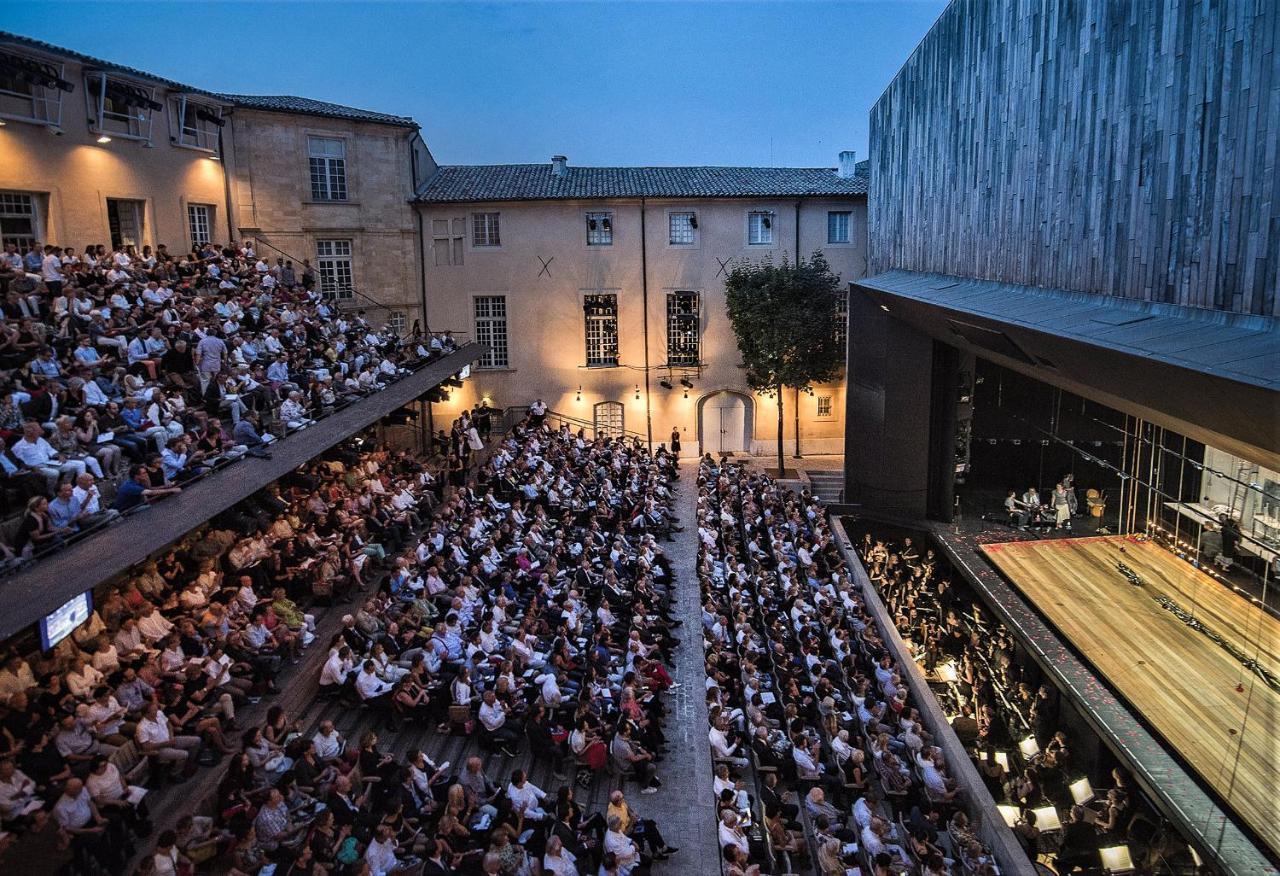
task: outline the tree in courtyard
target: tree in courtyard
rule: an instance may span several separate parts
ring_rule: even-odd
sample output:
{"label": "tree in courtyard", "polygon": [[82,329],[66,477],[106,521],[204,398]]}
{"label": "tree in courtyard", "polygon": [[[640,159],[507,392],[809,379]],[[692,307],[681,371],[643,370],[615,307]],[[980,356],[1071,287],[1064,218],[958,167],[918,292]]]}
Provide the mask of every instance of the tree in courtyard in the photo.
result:
{"label": "tree in courtyard", "polygon": [[777,433],[778,477],[784,477],[783,421],[783,387],[791,387],[798,391],[809,391],[812,384],[832,381],[844,366],[844,347],[838,334],[839,278],[833,273],[819,250],[807,260],[736,264],[726,278],[727,308],[751,389],[777,399]]}

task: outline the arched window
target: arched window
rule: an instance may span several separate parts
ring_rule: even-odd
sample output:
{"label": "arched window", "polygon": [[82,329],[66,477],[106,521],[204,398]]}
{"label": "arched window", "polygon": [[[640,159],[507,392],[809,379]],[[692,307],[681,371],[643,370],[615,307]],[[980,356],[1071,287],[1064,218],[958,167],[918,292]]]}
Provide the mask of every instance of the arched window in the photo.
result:
{"label": "arched window", "polygon": [[618,437],[622,435],[624,427],[624,404],[614,401],[595,403],[593,409],[595,430],[598,436],[611,437]]}

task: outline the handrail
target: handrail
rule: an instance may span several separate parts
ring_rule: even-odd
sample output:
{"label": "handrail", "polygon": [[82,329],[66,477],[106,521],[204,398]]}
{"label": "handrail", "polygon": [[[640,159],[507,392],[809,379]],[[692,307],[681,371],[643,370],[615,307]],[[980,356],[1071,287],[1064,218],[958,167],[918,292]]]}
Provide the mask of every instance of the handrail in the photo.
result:
{"label": "handrail", "polygon": [[[548,409],[544,419],[553,421],[590,430],[592,434],[599,435],[599,430],[594,422]],[[529,411],[529,405],[507,406],[503,413],[503,422],[504,430],[508,430]],[[623,429],[617,437],[622,437],[638,439],[642,442],[648,442],[644,434]]]}
{"label": "handrail", "polygon": [[[283,250],[260,237],[254,236],[255,243],[271,249],[289,259],[301,264],[304,260],[295,255]],[[378,307],[388,311],[392,311],[393,307],[351,286],[344,289],[354,296],[359,296],[368,300]],[[334,305],[343,306],[334,295]]]}

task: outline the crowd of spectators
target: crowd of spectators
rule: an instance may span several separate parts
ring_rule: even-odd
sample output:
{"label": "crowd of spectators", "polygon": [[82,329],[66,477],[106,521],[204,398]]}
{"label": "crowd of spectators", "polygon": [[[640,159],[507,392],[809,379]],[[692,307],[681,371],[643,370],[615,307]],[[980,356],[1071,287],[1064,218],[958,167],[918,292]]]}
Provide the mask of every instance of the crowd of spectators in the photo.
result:
{"label": "crowd of spectators", "polygon": [[0,260],[0,481],[9,502],[26,503],[17,529],[0,534],[0,558],[11,564],[59,545],[135,507],[181,489],[184,483],[246,454],[269,455],[273,437],[310,425],[318,416],[383,387],[423,361],[454,346],[452,336],[399,338],[391,329],[375,330],[360,313],[346,313],[316,288],[315,273],[307,264],[300,270],[283,258],[268,259],[248,241],[238,246],[207,245],[171,255],[164,247],[67,247],[33,244],[25,254],[8,244]]}
{"label": "crowd of spectators", "polygon": [[[119,873],[151,826],[147,803],[149,789],[189,780],[201,766],[213,766],[231,754],[230,773],[248,778],[282,772],[282,710],[272,707],[265,727],[242,728],[236,719],[246,705],[277,694],[276,677],[315,641],[313,604],[359,596],[394,554],[414,546],[411,536],[440,499],[439,481],[416,456],[353,442],[340,446],[222,514],[181,543],[101,592],[91,618],[48,652],[9,652],[0,673],[0,822],[12,834],[56,830],[63,845],[70,847],[72,873]],[[158,837],[157,874],[175,873],[158,861],[204,862],[235,846],[234,821],[191,818]]]}
{"label": "crowd of spectators", "polygon": [[895,619],[897,631],[925,671],[959,738],[969,747],[976,769],[1029,857],[1052,859],[1057,873],[1100,868],[1099,848],[1130,844],[1146,868],[1156,871],[1174,858],[1190,859],[1189,852],[1173,831],[1165,831],[1121,768],[1112,768],[1104,786],[1094,789],[1088,775],[1099,767],[1076,757],[1077,750],[1097,750],[1097,740],[1076,738],[1081,724],[1065,721],[1058,691],[1043,681],[1037,667],[1017,649],[1012,633],[982,607],[970,589],[952,575],[950,565],[930,548],[920,549],[910,536],[892,536],[866,531],[857,547],[871,580]]}
{"label": "crowd of spectators", "polygon": [[[224,812],[240,807],[253,821],[242,820],[233,865],[244,873],[270,859],[292,874],[300,861],[316,862],[328,872],[525,873],[638,875],[676,852],[626,798],[627,781],[642,794],[657,790],[664,751],[665,693],[673,684],[666,668],[680,622],[668,613],[675,578],[658,543],[672,531],[676,459],[664,451],[652,454],[637,443],[551,429],[532,413],[497,443],[483,463],[472,457],[465,487],[450,491],[415,544],[393,556],[387,584],[343,620],[320,674],[320,695],[376,714],[391,731],[407,724],[476,737],[482,753],[455,767],[434,763],[419,749],[398,757],[382,749],[375,731],[349,742],[325,719],[312,735],[286,740],[282,768],[272,776],[234,765],[219,803]],[[603,772],[615,777],[605,811],[586,812],[573,795]],[[474,416],[455,424],[450,456],[467,457]],[[562,785],[544,790],[530,782],[526,762],[550,768]],[[300,803],[300,793],[326,804],[321,812]]]}
{"label": "crowd of spectators", "polygon": [[758,868],[794,871],[805,857],[821,876],[841,876],[856,865],[864,873],[995,873],[993,858],[967,827],[958,789],[941,752],[933,743],[831,534],[819,500],[781,488],[765,475],[723,459],[719,464],[705,456],[698,477],[699,572],[704,601],[703,622],[711,748],[715,760],[721,847],[728,874],[750,874]]}

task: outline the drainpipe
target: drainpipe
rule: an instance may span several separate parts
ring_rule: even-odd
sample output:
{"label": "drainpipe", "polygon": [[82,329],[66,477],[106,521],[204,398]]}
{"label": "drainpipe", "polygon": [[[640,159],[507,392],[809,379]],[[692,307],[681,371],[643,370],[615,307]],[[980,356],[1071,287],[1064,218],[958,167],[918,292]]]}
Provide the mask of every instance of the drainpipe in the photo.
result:
{"label": "drainpipe", "polygon": [[644,351],[643,355],[645,396],[646,427],[647,441],[651,451],[653,447],[651,401],[650,392],[649,325],[647,267],[646,210],[646,199],[640,198],[641,233],[640,237],[641,247],[643,327],[643,337]]}
{"label": "drainpipe", "polygon": [[[793,407],[795,426],[795,443],[794,458],[802,458],[800,439],[799,387],[795,387],[795,403]],[[800,236],[801,200],[797,199],[795,203],[795,250],[794,263],[798,266],[801,257],[800,252]]]}
{"label": "drainpipe", "polygon": [[224,196],[226,203],[226,219],[228,230],[228,245],[233,247],[237,237],[233,218],[232,195],[228,167],[228,157],[224,147],[223,130],[220,126],[218,130],[218,154],[222,167],[224,182]]}
{"label": "drainpipe", "polygon": [[[429,335],[429,322],[427,316],[427,296],[424,223],[420,206],[410,200],[416,216],[417,232],[417,246],[419,250],[420,301],[421,319],[423,330]],[[418,175],[417,158],[413,148],[413,141],[417,131],[406,140],[409,151],[411,174],[411,180],[415,187],[414,194],[416,198],[416,184]]]}

